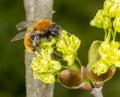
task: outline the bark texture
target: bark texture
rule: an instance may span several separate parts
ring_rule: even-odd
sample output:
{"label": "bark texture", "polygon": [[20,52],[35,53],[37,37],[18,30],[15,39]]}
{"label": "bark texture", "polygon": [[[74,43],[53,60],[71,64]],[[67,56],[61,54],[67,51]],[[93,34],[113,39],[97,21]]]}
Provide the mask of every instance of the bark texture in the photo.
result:
{"label": "bark texture", "polygon": [[102,91],[102,87],[98,88],[94,88],[92,92],[90,93],[94,95],[94,97],[103,97]]}
{"label": "bark texture", "polygon": [[[32,60],[35,55],[27,52],[26,50],[25,52],[25,58],[26,74],[26,97],[53,97],[54,85],[47,85],[38,80],[34,80],[33,78],[31,66],[30,65]],[[53,0],[24,0],[24,4],[26,16],[26,20],[29,21],[35,21],[41,19],[52,19],[52,12],[53,4]]]}

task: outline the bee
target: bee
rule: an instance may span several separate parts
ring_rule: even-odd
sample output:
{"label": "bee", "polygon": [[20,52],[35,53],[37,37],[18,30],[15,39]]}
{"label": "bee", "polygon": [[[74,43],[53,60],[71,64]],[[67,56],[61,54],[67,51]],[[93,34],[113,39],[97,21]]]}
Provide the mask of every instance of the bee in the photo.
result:
{"label": "bee", "polygon": [[22,32],[18,33],[11,41],[13,41],[11,42],[19,40],[24,38],[24,43],[25,47],[28,52],[32,52],[32,53],[37,50],[38,51],[39,51],[39,47],[40,41],[42,38],[45,38],[49,40],[49,37],[55,37],[59,36],[61,28],[60,26],[50,20],[46,19],[45,20],[31,21],[25,21],[21,22],[16,25],[17,30],[19,30],[19,31],[25,28],[28,28],[27,31]]}

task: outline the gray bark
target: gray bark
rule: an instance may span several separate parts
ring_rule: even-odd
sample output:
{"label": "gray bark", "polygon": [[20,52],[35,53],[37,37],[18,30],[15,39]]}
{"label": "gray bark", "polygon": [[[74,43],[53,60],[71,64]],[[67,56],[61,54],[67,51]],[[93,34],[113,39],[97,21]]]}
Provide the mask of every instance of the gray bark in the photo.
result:
{"label": "gray bark", "polygon": [[102,91],[102,87],[98,88],[94,88],[91,93],[92,95],[93,93],[94,97],[103,97]]}
{"label": "gray bark", "polygon": [[[32,60],[35,55],[27,52],[26,50],[25,52],[25,58],[26,74],[26,97],[53,97],[54,85],[47,85],[38,80],[34,80],[33,78],[31,66],[30,65]],[[52,14],[53,0],[24,0],[24,4],[26,16],[26,20],[29,21],[35,21],[41,19],[52,19]]]}

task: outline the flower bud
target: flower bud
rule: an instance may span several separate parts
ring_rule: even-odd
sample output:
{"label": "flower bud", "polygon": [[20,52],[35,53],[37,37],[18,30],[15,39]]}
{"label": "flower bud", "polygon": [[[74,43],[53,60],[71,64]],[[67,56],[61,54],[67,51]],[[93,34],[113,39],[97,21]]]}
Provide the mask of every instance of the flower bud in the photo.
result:
{"label": "flower bud", "polygon": [[58,74],[58,79],[61,84],[65,87],[67,88],[71,88],[76,89],[74,88],[79,88],[79,86],[81,83],[81,72],[77,70],[71,70],[67,69],[69,70],[65,70]]}
{"label": "flower bud", "polygon": [[[111,63],[107,63],[112,60],[112,57],[111,60],[110,59],[110,58],[108,59],[110,60],[106,60],[107,57],[110,57],[112,56],[110,55],[109,55],[111,51],[110,49],[112,48],[112,51],[116,51],[117,50],[113,49],[111,44],[108,45],[106,42],[96,41],[94,41],[91,46],[89,50],[88,57],[88,61],[89,65],[87,67],[87,72],[89,76],[93,83],[94,82],[100,82],[99,84],[97,83],[98,86],[104,84],[102,83],[110,79],[114,75],[116,68],[115,70],[115,66],[111,66]],[[115,45],[114,48],[116,48],[119,46]],[[104,52],[102,48],[102,46],[104,48]],[[104,47],[103,45],[104,43]]]}
{"label": "flower bud", "polygon": [[116,68],[112,69],[109,69],[106,73],[99,75],[98,75],[95,73],[90,69],[90,65],[87,65],[87,72],[90,79],[94,84],[96,87],[101,87],[103,84],[105,82],[112,78],[116,70]]}
{"label": "flower bud", "polygon": [[92,90],[92,87],[89,79],[86,71],[86,67],[82,66],[81,67],[81,83],[79,87],[80,89],[90,91]]}

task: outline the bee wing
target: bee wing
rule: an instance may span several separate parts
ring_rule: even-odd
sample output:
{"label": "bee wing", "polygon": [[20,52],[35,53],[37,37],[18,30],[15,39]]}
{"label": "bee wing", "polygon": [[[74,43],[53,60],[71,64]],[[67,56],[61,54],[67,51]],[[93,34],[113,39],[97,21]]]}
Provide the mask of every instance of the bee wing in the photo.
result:
{"label": "bee wing", "polygon": [[33,25],[34,25],[35,21],[23,21],[19,23],[16,25],[17,30],[19,31],[27,27],[29,27]]}
{"label": "bee wing", "polygon": [[31,36],[33,36],[37,34],[39,35],[43,35],[41,34],[45,32],[41,31],[36,30],[36,32],[35,30],[32,34],[31,32]]}
{"label": "bee wing", "polygon": [[26,35],[27,36],[31,35],[31,33],[26,33],[26,30],[25,32],[21,32],[16,35],[11,41],[11,42],[23,39]]}

